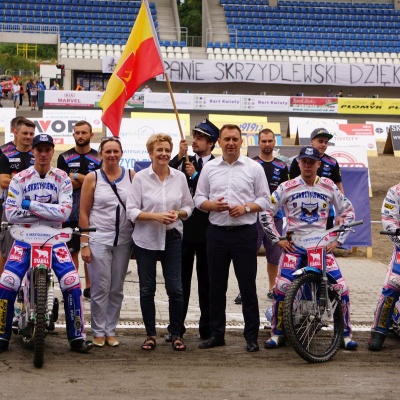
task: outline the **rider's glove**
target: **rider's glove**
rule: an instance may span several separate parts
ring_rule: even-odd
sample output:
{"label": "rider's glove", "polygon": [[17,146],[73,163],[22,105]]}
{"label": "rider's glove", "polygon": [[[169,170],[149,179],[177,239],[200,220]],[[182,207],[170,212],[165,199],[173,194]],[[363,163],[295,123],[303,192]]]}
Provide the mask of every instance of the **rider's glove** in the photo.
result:
{"label": "rider's glove", "polygon": [[22,208],[25,210],[29,210],[31,201],[32,200],[24,199],[21,204]]}

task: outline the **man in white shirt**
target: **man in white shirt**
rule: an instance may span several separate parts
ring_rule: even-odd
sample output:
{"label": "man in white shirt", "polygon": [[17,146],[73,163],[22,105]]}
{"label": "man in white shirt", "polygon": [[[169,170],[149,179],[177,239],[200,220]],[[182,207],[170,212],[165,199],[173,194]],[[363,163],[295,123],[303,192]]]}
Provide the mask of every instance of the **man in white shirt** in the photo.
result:
{"label": "man in white shirt", "polygon": [[218,141],[222,151],[222,156],[206,163],[200,176],[194,200],[195,206],[199,209],[210,213],[209,217],[210,225],[207,231],[207,251],[210,279],[210,327],[212,331],[212,337],[200,344],[198,348],[205,349],[225,345],[224,339],[226,319],[226,295],[230,263],[232,261],[242,297],[244,319],[245,323],[244,334],[247,344],[247,351],[252,352],[258,351],[259,309],[256,288],[257,262],[257,231],[256,227],[257,213],[268,208],[270,204],[270,194],[266,177],[262,167],[256,162],[242,155],[240,151],[242,141],[240,128],[236,125],[227,124],[222,127]]}

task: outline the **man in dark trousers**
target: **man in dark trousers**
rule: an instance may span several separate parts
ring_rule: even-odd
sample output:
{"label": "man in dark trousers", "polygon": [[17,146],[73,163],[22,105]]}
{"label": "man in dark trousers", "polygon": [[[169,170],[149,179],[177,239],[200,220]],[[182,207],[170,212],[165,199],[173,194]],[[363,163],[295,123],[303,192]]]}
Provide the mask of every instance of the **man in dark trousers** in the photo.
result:
{"label": "man in dark trousers", "polygon": [[[206,230],[209,224],[208,217],[208,213],[205,213],[195,208],[190,218],[183,222],[184,230],[183,230],[182,253],[182,283],[184,295],[184,309],[181,336],[185,333],[184,321],[187,313],[190,297],[194,258],[196,255],[196,264],[200,312],[199,329],[200,338],[204,340],[209,338],[211,332],[209,322],[209,279],[206,249]],[[219,129],[206,119],[193,128],[193,136],[192,149],[196,156],[189,156],[189,162],[186,162],[185,157],[188,147],[186,140],[182,140],[180,144],[180,152],[170,162],[170,166],[180,170],[185,173],[190,193],[194,196],[201,171],[206,162],[215,158],[210,152],[214,149],[215,143],[218,139]],[[166,341],[171,340],[168,334]]]}
{"label": "man in dark trousers", "polygon": [[209,213],[210,224],[207,230],[207,254],[209,266],[210,282],[210,325],[212,332],[212,336],[200,344],[199,348],[206,349],[225,345],[226,315],[226,295],[228,283],[230,265],[232,260],[242,298],[242,308],[245,325],[243,334],[246,340],[246,350],[250,352],[258,351],[259,347],[257,342],[260,320],[256,287],[257,265],[257,255],[256,251],[257,239],[257,213],[270,208],[270,194],[266,177],[263,168],[255,161],[241,154],[241,146],[243,142],[240,127],[236,125],[228,124],[221,128],[218,143],[222,151],[222,156],[214,159],[205,165],[199,180],[194,200],[195,206],[201,210]]}

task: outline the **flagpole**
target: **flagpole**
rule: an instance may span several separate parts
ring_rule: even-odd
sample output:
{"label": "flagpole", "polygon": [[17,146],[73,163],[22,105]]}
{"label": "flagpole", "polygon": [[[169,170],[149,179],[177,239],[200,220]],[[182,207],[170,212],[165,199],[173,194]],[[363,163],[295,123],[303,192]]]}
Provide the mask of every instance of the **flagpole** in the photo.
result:
{"label": "flagpole", "polygon": [[[185,139],[181,125],[179,116],[174,97],[172,89],[169,78],[168,73],[166,73],[164,74],[166,79],[167,85],[169,91],[173,106],[178,125],[181,138],[183,140]],[[185,152],[185,156],[186,162],[189,162],[189,158],[187,152]]]}

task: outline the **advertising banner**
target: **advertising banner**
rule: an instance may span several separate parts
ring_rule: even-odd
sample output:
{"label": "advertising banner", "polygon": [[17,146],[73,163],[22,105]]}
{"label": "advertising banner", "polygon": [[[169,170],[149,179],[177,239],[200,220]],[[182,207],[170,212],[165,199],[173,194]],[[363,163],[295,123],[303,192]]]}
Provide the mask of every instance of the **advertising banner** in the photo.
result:
{"label": "advertising banner", "polygon": [[[400,65],[366,64],[351,64],[292,62],[260,62],[232,60],[174,60],[164,59],[165,72],[169,75],[170,81],[177,82],[200,83],[233,82],[269,83],[295,85],[328,85],[351,86],[385,86],[400,87]],[[164,75],[159,75],[156,80],[165,80]]]}
{"label": "advertising banner", "polygon": [[299,131],[299,138],[305,138],[308,134],[308,139],[310,139],[310,135],[313,130],[317,128],[324,128],[330,130],[326,127],[328,127],[342,123],[345,124],[347,123],[347,119],[338,119],[316,118],[294,117],[289,117],[289,120],[287,136],[294,139]]}
{"label": "advertising banner", "polygon": [[[239,126],[242,132],[242,136],[243,142],[242,147],[242,151],[246,152],[248,146],[258,145],[258,133],[265,128],[271,129],[275,133],[276,144],[281,145],[282,143],[282,139],[280,133],[280,123],[275,122],[267,123],[267,117],[263,117],[248,115],[233,115],[213,114],[209,114],[209,120],[219,128],[226,124],[234,124]],[[215,147],[219,147],[217,143]]]}
{"label": "advertising banner", "polygon": [[386,154],[394,154],[395,157],[400,157],[400,124],[394,124],[389,127],[389,132],[384,148],[383,153]]}
{"label": "advertising banner", "polygon": [[334,146],[360,146],[365,148],[367,152],[368,156],[378,156],[377,147],[374,135],[373,125],[367,124],[341,124],[337,125],[338,129],[336,131],[332,132],[334,136],[330,141],[336,145]]}
{"label": "advertising banner", "polygon": [[[144,93],[144,108],[149,109],[162,109],[173,110],[173,105],[171,97],[169,93],[158,93],[153,92],[149,93]],[[178,110],[190,110],[194,109],[194,94],[178,93],[174,93],[174,99]]]}
{"label": "advertising banner", "polygon": [[0,108],[0,132],[4,132],[5,136],[4,135],[5,139],[4,143],[6,143],[9,141],[14,139],[10,132],[10,124],[12,119],[15,118],[16,114],[16,109],[14,108],[2,107],[4,108]]}
{"label": "advertising banner", "polygon": [[369,121],[364,122],[367,124],[371,124],[373,125],[375,140],[378,142],[382,141],[386,141],[387,139],[390,126],[393,125],[393,122],[370,121]]}
{"label": "advertising banner", "polygon": [[290,103],[289,112],[309,112],[316,113],[314,112],[333,113],[337,113],[338,107],[338,99],[333,97],[307,97],[298,96],[294,97],[290,97]]}
{"label": "advertising banner", "polygon": [[372,115],[370,114],[383,115],[400,115],[400,99],[390,99],[368,98],[363,99],[355,98],[338,98],[338,114],[365,114]]}

